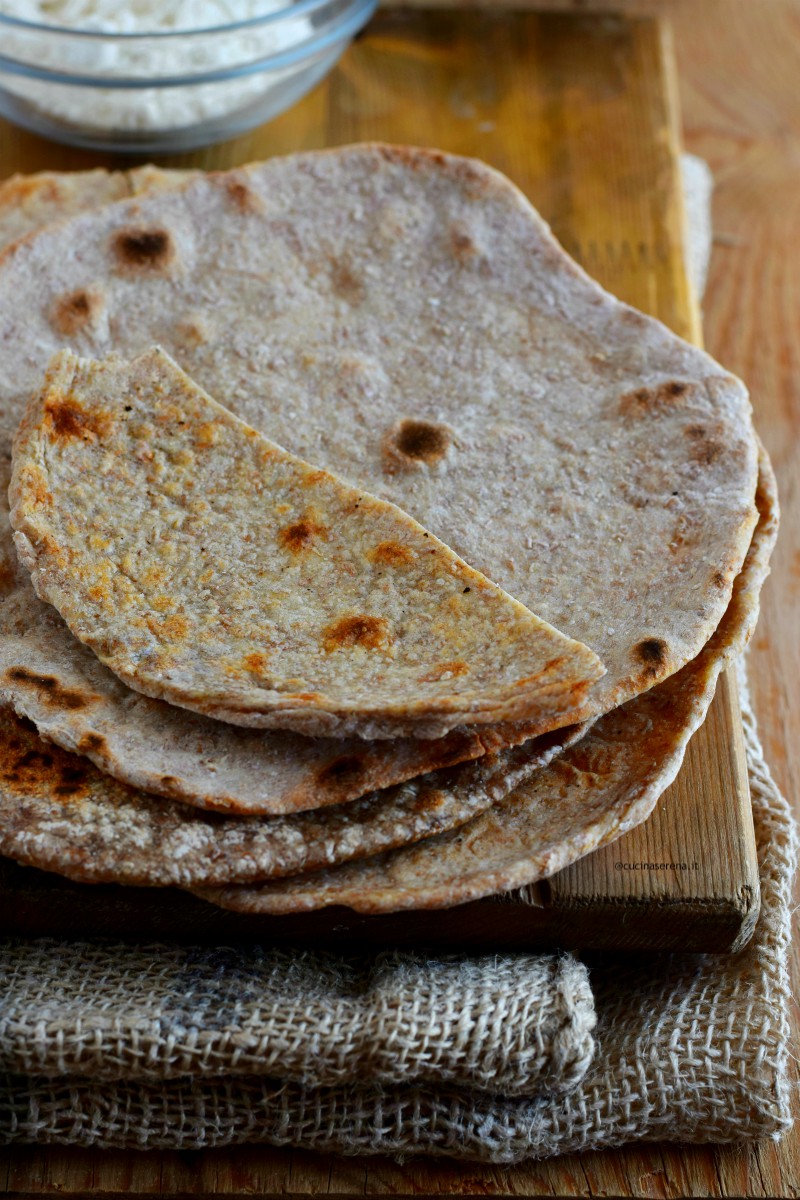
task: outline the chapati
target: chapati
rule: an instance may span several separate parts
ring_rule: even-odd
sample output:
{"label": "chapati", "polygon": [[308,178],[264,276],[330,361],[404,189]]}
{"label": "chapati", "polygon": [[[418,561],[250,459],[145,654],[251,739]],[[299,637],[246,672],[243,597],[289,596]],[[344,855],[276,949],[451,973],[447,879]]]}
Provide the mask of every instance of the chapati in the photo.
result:
{"label": "chapati", "polygon": [[441,737],[458,725],[536,719],[541,732],[567,724],[604,668],[590,649],[561,635],[461,560],[399,508],[289,454],[210,398],[157,347],[133,359],[84,360],[65,350],[54,356],[43,390],[26,409],[15,441],[10,497],[15,546],[38,595],[58,609],[73,633],[132,689],[236,724],[324,735]]}

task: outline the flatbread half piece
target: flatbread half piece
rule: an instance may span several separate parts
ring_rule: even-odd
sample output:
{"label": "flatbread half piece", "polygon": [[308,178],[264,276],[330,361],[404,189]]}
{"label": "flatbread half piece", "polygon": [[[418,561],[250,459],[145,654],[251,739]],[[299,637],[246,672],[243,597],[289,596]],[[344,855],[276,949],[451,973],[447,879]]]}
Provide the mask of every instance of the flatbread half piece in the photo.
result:
{"label": "flatbread half piece", "polygon": [[755,629],[762,586],[777,533],[778,509],[775,482],[766,454],[762,450],[757,501],[760,516],[741,574],[735,579],[731,602],[717,630],[696,659],[666,681],[601,718],[581,740],[466,825],[420,843],[334,869],[255,886],[202,890],[197,893],[225,908],[248,913],[287,914],[339,905],[364,913],[446,907],[471,901],[492,893],[528,885],[559,870],[644,821],[678,772],[690,737],[705,718],[720,672],[739,655]]}
{"label": "flatbread half piece", "polygon": [[157,347],[129,362],[114,355],[99,363],[61,351],[52,363],[43,389],[27,408],[15,442],[10,498],[16,548],[39,596],[57,608],[71,630],[124,682],[139,692],[236,724],[328,735],[440,737],[456,726],[538,718],[541,732],[567,724],[604,668],[590,648],[564,636],[467,564],[399,508],[291,455],[215,402]]}

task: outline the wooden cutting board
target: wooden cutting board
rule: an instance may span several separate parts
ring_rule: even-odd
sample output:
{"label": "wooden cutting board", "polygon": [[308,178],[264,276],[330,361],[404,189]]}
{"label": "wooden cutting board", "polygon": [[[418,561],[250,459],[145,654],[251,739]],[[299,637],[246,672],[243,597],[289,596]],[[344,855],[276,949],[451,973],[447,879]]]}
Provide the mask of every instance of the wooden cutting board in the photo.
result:
{"label": "wooden cutting board", "polygon": [[[567,249],[606,287],[691,339],[699,339],[698,310],[686,276],[679,157],[679,120],[668,29],[653,18],[548,15],[495,10],[467,12],[417,9],[381,11],[328,80],[291,111],[261,130],[205,152],[166,158],[162,165],[223,167],[288,151],[373,139],[423,144],[481,157],[513,178],[544,214]],[[723,677],[706,723],[690,743],[683,769],[648,823],[524,894],[509,895],[442,912],[363,918],[341,909],[291,918],[252,918],[223,912],[181,893],[77,885],[5,862],[0,867],[0,931],[26,935],[156,937],[208,942],[252,939],[376,945],[414,943],[494,949],[558,944],[587,948],[729,950],[747,937],[758,912],[758,879],[740,718],[733,679]],[[3,173],[120,165],[120,160],[52,145],[0,123]]]}

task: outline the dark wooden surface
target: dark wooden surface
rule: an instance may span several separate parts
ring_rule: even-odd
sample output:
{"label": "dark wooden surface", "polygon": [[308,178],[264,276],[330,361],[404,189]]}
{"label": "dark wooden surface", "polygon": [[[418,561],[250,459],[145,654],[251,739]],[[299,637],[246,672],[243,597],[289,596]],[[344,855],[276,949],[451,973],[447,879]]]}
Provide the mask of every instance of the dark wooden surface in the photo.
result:
{"label": "dark wooden surface", "polygon": [[[783,530],[764,597],[763,616],[751,652],[751,681],[765,745],[779,784],[795,800],[800,776],[800,552],[800,391],[798,363],[800,291],[800,1],[787,0],[676,0],[672,7],[687,147],[707,157],[715,171],[715,245],[704,315],[706,343],[710,351],[745,378],[752,390],[758,425],[777,469],[783,504]],[[800,1137],[794,1132],[782,1142],[724,1147],[639,1146],[505,1169],[427,1161],[400,1166],[383,1159],[327,1161],[306,1153],[273,1152],[258,1147],[194,1154],[104,1154],[100,1152],[18,1148],[0,1154],[0,1189],[17,1196],[68,1195],[272,1196],[329,1194],[414,1196],[448,1194],[581,1197],[796,1196],[800,1193]],[[77,162],[41,144],[39,165],[65,168]],[[795,946],[793,965],[795,988],[800,978],[800,959]]]}

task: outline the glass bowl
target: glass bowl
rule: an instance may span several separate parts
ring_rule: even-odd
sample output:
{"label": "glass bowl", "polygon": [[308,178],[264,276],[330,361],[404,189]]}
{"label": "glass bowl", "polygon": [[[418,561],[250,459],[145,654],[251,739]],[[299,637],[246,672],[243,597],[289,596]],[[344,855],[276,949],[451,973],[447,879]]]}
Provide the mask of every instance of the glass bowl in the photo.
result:
{"label": "glass bowl", "polygon": [[207,28],[116,33],[36,23],[0,12],[0,116],[41,135],[76,146],[127,153],[160,153],[184,151],[225,139],[268,121],[302,97],[331,69],[357,31],[370,19],[378,0],[300,0],[277,9],[265,0],[263,16]]}

